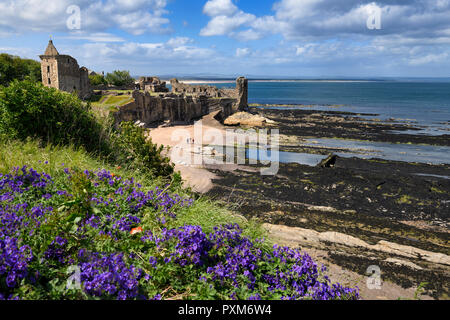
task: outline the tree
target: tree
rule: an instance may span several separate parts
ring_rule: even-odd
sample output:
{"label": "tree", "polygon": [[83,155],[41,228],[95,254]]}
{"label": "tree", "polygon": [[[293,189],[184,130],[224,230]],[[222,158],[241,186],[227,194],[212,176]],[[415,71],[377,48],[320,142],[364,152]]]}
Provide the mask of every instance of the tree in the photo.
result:
{"label": "tree", "polygon": [[117,70],[112,73],[108,73],[105,78],[108,84],[114,85],[117,86],[123,86],[130,85],[134,84],[135,80],[130,75],[129,71],[125,71],[125,70],[121,71]]}
{"label": "tree", "polygon": [[93,75],[91,75],[89,76],[90,82],[90,84],[94,86],[101,85],[106,85],[107,83],[106,79],[101,75],[97,74]]}
{"label": "tree", "polygon": [[17,71],[14,65],[14,61],[13,57],[7,54],[0,54],[0,85],[6,85],[14,79],[17,75]]}
{"label": "tree", "polygon": [[24,80],[26,77],[32,81],[37,82],[41,81],[41,67],[40,63],[34,60],[28,59],[24,59],[4,53],[0,54],[0,85],[8,85],[12,81],[16,79],[19,80]]}

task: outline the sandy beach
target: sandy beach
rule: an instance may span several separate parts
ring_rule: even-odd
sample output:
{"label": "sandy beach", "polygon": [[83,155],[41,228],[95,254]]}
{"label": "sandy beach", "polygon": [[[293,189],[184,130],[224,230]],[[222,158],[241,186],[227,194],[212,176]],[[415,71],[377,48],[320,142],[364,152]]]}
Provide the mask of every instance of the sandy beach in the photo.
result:
{"label": "sandy beach", "polygon": [[[211,190],[213,186],[212,179],[218,178],[215,174],[205,169],[203,165],[195,164],[193,160],[191,164],[186,162],[180,161],[174,156],[176,150],[185,151],[189,149],[192,155],[202,149],[204,146],[195,141],[194,137],[199,134],[195,130],[194,125],[181,125],[179,126],[159,127],[151,130],[149,135],[153,142],[159,145],[163,145],[170,148],[169,156],[175,165],[175,170],[179,171],[184,181],[194,192],[205,193]],[[213,131],[218,132],[225,138],[226,132],[226,128],[213,118],[217,113],[212,113],[202,118],[202,129],[201,133],[202,138],[202,142],[207,143],[209,138],[209,132]],[[189,138],[194,139],[193,143],[185,140]],[[177,133],[181,133],[184,137],[180,137]]]}

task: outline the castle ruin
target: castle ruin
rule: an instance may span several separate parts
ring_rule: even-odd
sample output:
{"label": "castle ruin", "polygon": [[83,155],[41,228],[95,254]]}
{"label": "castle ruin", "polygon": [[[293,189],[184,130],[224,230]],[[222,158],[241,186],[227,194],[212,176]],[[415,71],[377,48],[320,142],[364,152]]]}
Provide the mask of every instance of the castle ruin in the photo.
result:
{"label": "castle ruin", "polygon": [[172,93],[163,93],[158,96],[151,95],[150,90],[143,91],[135,90],[132,95],[134,100],[128,104],[118,108],[114,115],[117,122],[126,121],[140,121],[149,124],[165,121],[176,123],[185,123],[214,112],[218,112],[217,117],[222,120],[239,111],[243,111],[247,106],[248,92],[248,80],[242,77],[236,80],[236,88],[232,89],[221,89],[211,86],[202,86],[185,84],[181,83],[176,79],[171,79]]}
{"label": "castle ruin", "polygon": [[51,39],[44,54],[40,56],[41,62],[42,82],[45,86],[55,88],[59,90],[71,93],[76,93],[82,99],[88,99],[91,95],[91,91],[89,77],[89,70],[84,67],[80,68],[76,59],[68,55],[60,55],[53,43]]}
{"label": "castle ruin", "polygon": [[[132,94],[133,101],[116,109],[114,116],[117,122],[126,121],[139,121],[149,124],[162,121],[177,122],[188,122],[213,112],[218,112],[218,117],[224,119],[236,112],[242,111],[247,107],[248,93],[248,80],[243,77],[238,78],[234,89],[222,89],[212,86],[182,84],[176,79],[171,79],[172,92],[169,92],[165,82],[156,77],[141,77],[137,83]],[[79,67],[77,60],[68,55],[60,55],[50,39],[45,53],[41,57],[42,81],[45,86],[71,93],[77,93],[81,99],[89,99],[93,92],[89,79],[89,70],[84,67]]]}
{"label": "castle ruin", "polygon": [[236,101],[233,107],[233,112],[242,111],[248,106],[248,79],[243,77],[239,77],[236,81],[236,87],[233,89],[229,88],[223,89],[213,86],[205,85],[193,85],[181,83],[176,79],[171,79],[170,81],[172,88],[172,93],[177,94],[182,94],[194,96],[205,96],[209,98],[226,98],[235,99]]}
{"label": "castle ruin", "polygon": [[140,77],[139,80],[139,89],[141,90],[154,92],[159,93],[169,92],[169,90],[166,86],[166,82],[162,81],[157,77]]}
{"label": "castle ruin", "polygon": [[221,97],[221,93],[219,88],[213,86],[203,85],[195,85],[185,84],[178,81],[179,80],[175,78],[170,80],[170,83],[172,87],[172,92],[177,94],[178,93],[182,93],[190,95],[205,95],[210,97],[217,98]]}

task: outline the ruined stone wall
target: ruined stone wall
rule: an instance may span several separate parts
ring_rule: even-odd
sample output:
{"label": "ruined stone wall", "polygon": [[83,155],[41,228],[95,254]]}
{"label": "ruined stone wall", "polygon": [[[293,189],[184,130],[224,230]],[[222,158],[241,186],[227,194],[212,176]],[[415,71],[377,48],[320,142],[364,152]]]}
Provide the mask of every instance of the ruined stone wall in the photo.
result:
{"label": "ruined stone wall", "polygon": [[209,97],[212,97],[217,98],[221,97],[221,93],[219,89],[217,87],[204,85],[192,85],[181,83],[176,79],[171,79],[170,81],[172,88],[172,92],[175,93],[183,93],[193,95],[205,95]]}
{"label": "ruined stone wall", "polygon": [[142,90],[154,92],[160,92],[164,93],[165,92],[169,92],[168,88],[166,88],[166,82],[161,81],[158,77],[140,77],[139,80],[139,86],[140,90]]}
{"label": "ruined stone wall", "polygon": [[181,83],[176,79],[171,79],[172,91],[174,93],[180,93],[189,94],[195,96],[199,96],[204,95],[208,97],[215,98],[227,98],[236,99],[236,103],[233,107],[233,112],[242,111],[248,106],[248,81],[245,77],[241,77],[236,80],[236,87],[233,89],[220,89],[216,87],[212,86],[190,85]]}
{"label": "ruined stone wall", "polygon": [[[114,115],[117,124],[122,121],[140,121],[148,125],[153,123],[165,121],[190,123],[193,120],[213,112],[220,111],[217,116],[222,121],[237,111],[241,111],[247,107],[248,91],[248,79],[241,77],[236,80],[236,89],[220,89],[210,86],[194,86],[182,84],[175,79],[171,79],[172,89],[172,94],[162,94],[159,96],[153,96],[148,92],[143,92],[136,89],[132,94],[134,101],[124,106],[118,108]],[[186,93],[192,93],[192,95],[186,95]]]}
{"label": "ruined stone wall", "polygon": [[87,68],[83,67],[81,68],[80,69],[80,84],[79,95],[82,99],[86,99],[90,97],[92,94],[92,89],[90,84],[89,75],[89,71]]}
{"label": "ruined stone wall", "polygon": [[190,123],[193,120],[201,117],[215,111],[221,111],[223,117],[230,116],[236,99],[215,99],[204,96],[170,96],[156,97],[151,95],[147,92],[133,91],[133,97],[135,101],[121,107],[113,114],[117,123],[123,121],[138,121],[148,124],[165,121]]}
{"label": "ruined stone wall", "polygon": [[237,99],[238,96],[237,91],[236,89],[220,89],[221,93],[222,96],[226,97],[235,98]]}
{"label": "ruined stone wall", "polygon": [[55,58],[57,61],[57,68],[59,84],[59,90],[68,92],[72,92],[76,91],[79,92],[80,88],[80,69],[78,64],[76,60],[69,56],[64,55],[60,55]]}

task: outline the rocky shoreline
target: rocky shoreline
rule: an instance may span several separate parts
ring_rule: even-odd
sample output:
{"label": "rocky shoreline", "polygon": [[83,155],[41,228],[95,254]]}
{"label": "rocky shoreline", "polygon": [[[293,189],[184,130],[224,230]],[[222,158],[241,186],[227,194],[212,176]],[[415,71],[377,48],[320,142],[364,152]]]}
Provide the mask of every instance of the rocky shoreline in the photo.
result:
{"label": "rocky shoreline", "polygon": [[[216,176],[213,189],[207,194],[232,206],[247,219],[255,218],[269,226],[270,234],[281,241],[288,231],[297,230],[294,245],[321,251],[325,262],[365,277],[368,266],[377,265],[382,271],[383,279],[405,289],[416,288],[425,282],[426,294],[436,299],[449,299],[450,265],[441,262],[448,260],[450,253],[450,165],[436,165],[375,159],[347,158],[338,157],[334,166],[330,168],[313,167],[295,163],[281,163],[278,176],[261,176],[254,166],[247,165],[228,170],[223,166],[207,165],[208,170]],[[250,108],[250,112],[276,122],[263,127],[277,127],[282,135],[280,150],[326,154],[337,150],[301,146],[301,142],[305,137],[320,138],[326,137],[384,142],[450,146],[450,135],[433,136],[390,133],[394,131],[415,130],[414,125],[396,121],[386,122],[367,120],[361,115],[335,111],[297,110],[281,110]],[[306,237],[298,230],[308,230],[312,234],[333,233],[356,239],[368,245],[354,245],[340,241],[301,241]],[[386,251],[373,249],[387,243],[402,246],[407,253],[417,250],[444,257],[442,261],[429,261],[421,255],[403,254],[396,250]],[[365,289],[367,297],[372,297],[373,293]],[[273,232],[278,228],[288,228],[283,231]]]}
{"label": "rocky shoreline", "polygon": [[386,121],[379,119],[377,114],[372,114],[356,113],[336,111],[322,111],[314,110],[310,108],[286,110],[281,108],[265,109],[250,107],[250,112],[277,122],[281,132],[285,135],[301,137],[311,137],[334,138],[364,140],[375,142],[403,143],[436,145],[441,146],[450,146],[450,134],[436,136],[421,134],[405,134],[400,132],[413,130],[419,132],[422,128],[412,121],[391,118]]}

